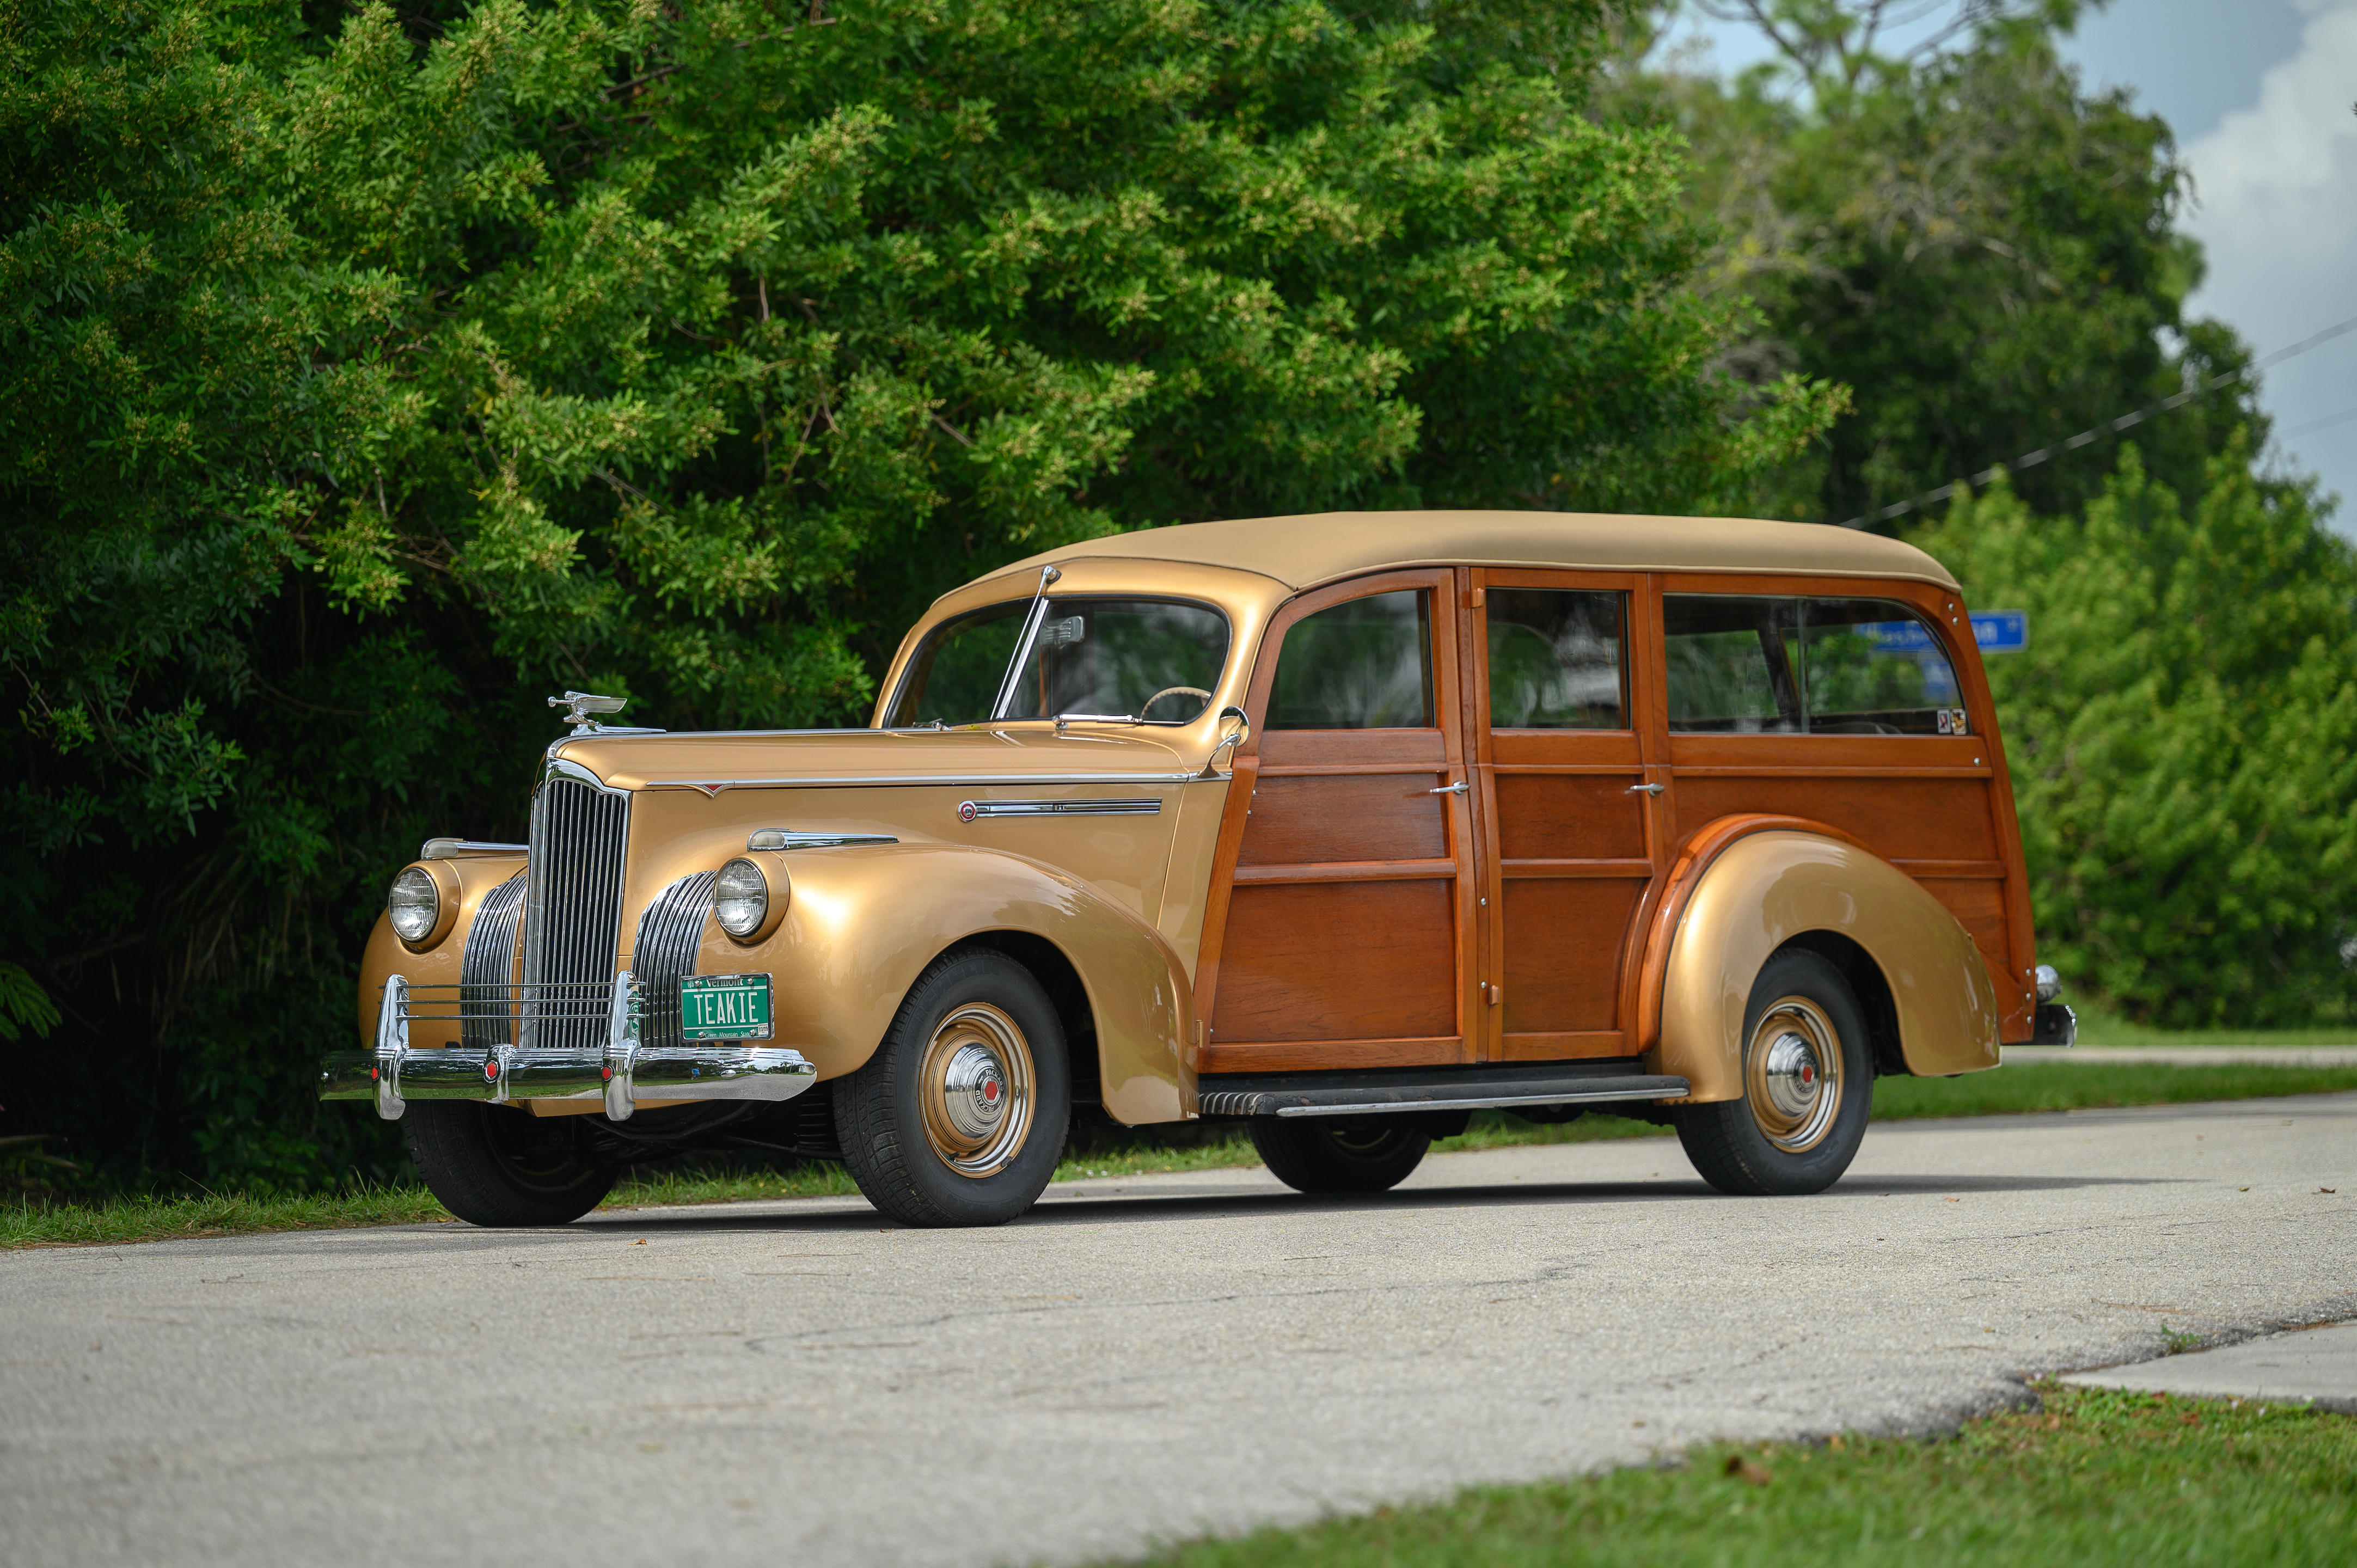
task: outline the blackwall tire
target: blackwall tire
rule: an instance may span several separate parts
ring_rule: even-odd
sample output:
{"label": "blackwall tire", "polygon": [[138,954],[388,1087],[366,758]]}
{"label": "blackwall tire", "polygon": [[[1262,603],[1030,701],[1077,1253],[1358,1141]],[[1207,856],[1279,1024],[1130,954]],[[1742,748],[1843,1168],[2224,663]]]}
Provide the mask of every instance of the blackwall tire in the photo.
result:
{"label": "blackwall tire", "polygon": [[1790,950],[1772,956],[1755,982],[1744,1015],[1743,1096],[1732,1101],[1676,1108],[1676,1127],[1686,1155],[1705,1181],[1724,1193],[1743,1196],[1799,1196],[1824,1191],[1845,1174],[1859,1148],[1872,1108],[1873,1063],[1861,1009],[1845,977],[1827,960],[1808,951]]}
{"label": "blackwall tire", "polygon": [[1071,1076],[1063,1032],[1055,1007],[1034,976],[1017,961],[993,950],[970,950],[938,961],[913,984],[886,1037],[866,1064],[834,1082],[834,1113],[845,1165],[866,1198],[888,1217],[914,1227],[987,1226],[1006,1223],[1030,1209],[1052,1177],[1065,1144],[1071,1114]]}
{"label": "blackwall tire", "polygon": [[584,1117],[536,1118],[522,1109],[468,1101],[411,1102],[401,1121],[407,1146],[429,1189],[457,1219],[491,1229],[565,1225],[593,1209],[615,1185],[619,1168],[592,1160],[586,1153]]}
{"label": "blackwall tire", "polygon": [[1252,1139],[1272,1174],[1299,1192],[1322,1195],[1372,1194],[1391,1189],[1415,1169],[1430,1145],[1429,1133],[1416,1126],[1369,1126],[1356,1118],[1285,1118],[1254,1116],[1249,1122]]}

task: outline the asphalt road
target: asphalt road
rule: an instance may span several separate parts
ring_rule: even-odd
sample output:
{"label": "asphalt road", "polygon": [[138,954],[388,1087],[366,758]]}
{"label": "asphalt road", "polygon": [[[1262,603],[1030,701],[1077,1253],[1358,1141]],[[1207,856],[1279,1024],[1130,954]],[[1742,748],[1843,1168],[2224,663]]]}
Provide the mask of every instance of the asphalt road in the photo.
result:
{"label": "asphalt road", "polygon": [[834,1563],[985,1564],[1129,1554],[1154,1540],[1441,1494],[1458,1486],[1631,1463],[1698,1439],[1938,1427],[2019,1396],[2023,1376],[2155,1355],[2167,1331],[2225,1337],[2357,1312],[2357,1095],[1876,1128],[1848,1179],[1817,1199],[1734,1200],[1709,1195],[1666,1139],[1501,1151],[1430,1160],[1409,1187],[1380,1201],[1309,1201],[1254,1171],[1066,1185],[1027,1222],[990,1232],[891,1230],[855,1199],[633,1213],[543,1233],[429,1227],[0,1254],[0,1562],[33,1564]]}

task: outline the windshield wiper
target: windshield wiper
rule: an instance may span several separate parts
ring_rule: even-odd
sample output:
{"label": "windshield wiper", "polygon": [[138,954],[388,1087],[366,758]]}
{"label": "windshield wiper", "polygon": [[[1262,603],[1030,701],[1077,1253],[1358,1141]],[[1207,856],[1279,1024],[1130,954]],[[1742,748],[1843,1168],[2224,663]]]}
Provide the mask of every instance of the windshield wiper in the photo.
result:
{"label": "windshield wiper", "polygon": [[1046,594],[1049,585],[1060,578],[1060,571],[1053,565],[1044,566],[1001,684],[988,717],[992,722],[1004,717],[1036,638],[1046,609]]}

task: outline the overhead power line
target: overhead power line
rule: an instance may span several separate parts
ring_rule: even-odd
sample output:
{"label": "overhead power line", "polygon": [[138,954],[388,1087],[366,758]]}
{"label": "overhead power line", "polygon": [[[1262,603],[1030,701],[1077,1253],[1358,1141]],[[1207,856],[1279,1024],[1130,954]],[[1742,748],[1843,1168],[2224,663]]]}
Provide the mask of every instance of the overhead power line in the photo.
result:
{"label": "overhead power line", "polygon": [[[1946,500],[1962,489],[1979,489],[2004,472],[2018,471],[2043,463],[2057,454],[2085,446],[2104,435],[2119,433],[2206,394],[2251,377],[2265,369],[2309,351],[2357,328],[2357,317],[2352,317],[2252,362],[2242,370],[2213,376],[2169,397],[2007,462],[1996,464],[1976,474],[1843,521],[1840,526],[1853,529],[1894,519],[1920,507]],[[2334,424],[2357,413],[2355,409],[2299,428],[2304,432]]]}

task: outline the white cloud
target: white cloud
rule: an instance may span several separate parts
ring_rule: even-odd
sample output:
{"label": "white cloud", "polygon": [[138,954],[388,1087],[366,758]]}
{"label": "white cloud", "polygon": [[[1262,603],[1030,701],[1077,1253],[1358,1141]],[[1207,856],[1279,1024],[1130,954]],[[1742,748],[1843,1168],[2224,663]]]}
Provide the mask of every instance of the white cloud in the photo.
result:
{"label": "white cloud", "polygon": [[[2255,105],[2226,114],[2216,128],[2185,148],[2200,202],[2186,225],[2205,244],[2211,274],[2190,307],[2231,322],[2261,351],[2273,350],[2357,313],[2357,0],[2300,0],[2308,19],[2298,53],[2265,72]],[[2285,428],[2357,404],[2357,334],[2269,371],[2265,403]],[[2357,499],[2357,424],[2346,424],[2285,443],[2294,466],[2322,473],[2329,488]],[[2339,522],[2345,530],[2357,524],[2345,507]]]}

